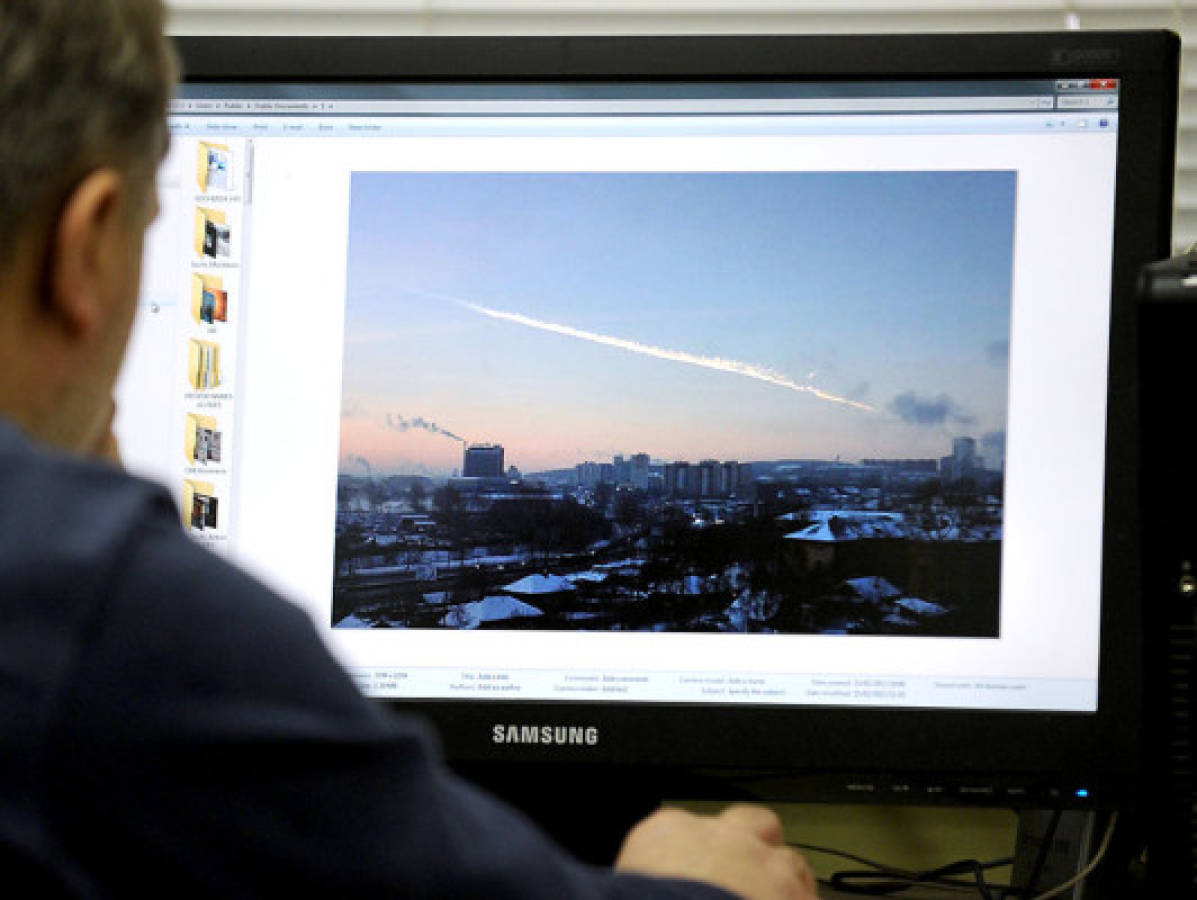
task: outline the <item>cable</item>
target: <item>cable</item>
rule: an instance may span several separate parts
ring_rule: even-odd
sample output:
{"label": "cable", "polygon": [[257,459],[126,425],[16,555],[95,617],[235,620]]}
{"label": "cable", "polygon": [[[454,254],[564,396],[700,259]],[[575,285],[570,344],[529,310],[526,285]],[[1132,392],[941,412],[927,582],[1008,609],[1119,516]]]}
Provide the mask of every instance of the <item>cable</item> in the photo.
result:
{"label": "cable", "polygon": [[[836,873],[831,880],[831,886],[840,891],[873,895],[885,895],[899,893],[913,887],[929,886],[978,895],[985,900],[993,900],[991,889],[999,886],[987,884],[984,874],[987,869],[1009,865],[1011,860],[1007,858],[983,863],[972,858],[953,862],[940,867],[922,872],[908,873],[904,871],[854,871]],[[947,876],[966,873],[972,875],[972,881],[960,881]]]}
{"label": "cable", "polygon": [[[1047,851],[1040,847],[1027,888],[1017,889],[1007,885],[991,885],[986,882],[984,872],[989,869],[1009,865],[1013,859],[1006,858],[985,862],[974,860],[961,860],[924,872],[899,868],[848,852],[818,845],[792,842],[788,845],[809,852],[821,853],[849,860],[868,867],[874,871],[850,871],[834,873],[829,882],[830,886],[842,892],[881,896],[898,893],[912,887],[923,886],[951,891],[975,893],[985,900],[993,900],[993,891],[1000,891],[1002,897],[1025,893],[1034,888],[1042,869]],[[1075,876],[1043,893],[1034,896],[1031,900],[1049,900],[1062,894],[1088,877],[1103,860],[1109,848],[1118,818],[1118,812],[1112,812],[1099,847],[1087,865]],[[975,880],[967,883],[947,876],[970,872]],[[1057,827],[1059,811],[1055,812],[1047,834],[1052,835]],[[878,879],[869,885],[868,879]]]}
{"label": "cable", "polygon": [[[1008,886],[987,884],[983,873],[988,869],[1006,866],[1013,862],[1009,857],[982,863],[975,860],[961,860],[927,871],[910,870],[894,866],[841,850],[818,845],[793,842],[790,846],[809,852],[821,853],[849,860],[870,867],[873,871],[857,871],[837,872],[828,881],[829,885],[840,891],[877,896],[896,893],[917,886],[979,895],[984,898],[991,898],[991,889],[1006,890]],[[966,881],[945,877],[960,873],[971,873],[974,880]],[[889,881],[877,880],[870,884],[869,879],[889,878]]]}
{"label": "cable", "polygon": [[905,872],[912,875],[915,874],[909,870],[905,870],[869,859],[849,852],[817,845],[795,842],[791,842],[787,845],[795,848],[834,856],[849,860],[879,870],[895,872]]}
{"label": "cable", "polygon": [[1096,868],[1105,856],[1111,841],[1118,818],[1118,812],[1114,811],[1111,815],[1100,846],[1087,866],[1074,877],[1044,893],[1035,896],[1032,900],[1048,900],[1061,894],[1087,878]]}
{"label": "cable", "polygon": [[1038,885],[1049,850],[1055,838],[1063,810],[1058,808],[1052,812],[1048,827],[1040,842],[1025,888],[1011,892],[1025,897],[1033,894]]}

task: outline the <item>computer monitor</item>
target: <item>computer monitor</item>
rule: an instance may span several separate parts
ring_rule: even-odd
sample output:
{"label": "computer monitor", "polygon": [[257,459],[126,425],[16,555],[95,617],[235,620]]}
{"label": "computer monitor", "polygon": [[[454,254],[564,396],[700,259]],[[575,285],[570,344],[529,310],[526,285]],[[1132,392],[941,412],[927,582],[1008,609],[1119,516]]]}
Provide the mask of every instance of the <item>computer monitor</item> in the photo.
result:
{"label": "computer monitor", "polygon": [[159,179],[162,211],[148,241],[141,309],[120,386],[118,432],[129,466],[169,485],[192,537],[250,569],[310,612],[318,632],[371,698],[433,719],[453,763],[496,779],[635,773],[735,776],[765,797],[1049,806],[1116,804],[1134,791],[1141,703],[1134,282],[1140,264],[1168,254],[1178,46],[1171,33],[1068,33],[871,37],[179,38],[187,77],[170,113],[174,144]]}

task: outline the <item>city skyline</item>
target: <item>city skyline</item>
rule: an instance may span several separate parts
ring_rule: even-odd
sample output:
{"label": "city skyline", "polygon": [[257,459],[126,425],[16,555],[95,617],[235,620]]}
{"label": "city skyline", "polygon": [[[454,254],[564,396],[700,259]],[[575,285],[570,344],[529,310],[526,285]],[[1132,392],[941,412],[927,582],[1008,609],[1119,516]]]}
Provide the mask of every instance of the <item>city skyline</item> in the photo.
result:
{"label": "city skyline", "polygon": [[501,443],[510,463],[527,472],[571,467],[581,462],[645,451],[655,460],[938,458],[954,436],[1001,437],[1005,429],[1015,173],[999,171],[866,173],[355,173],[352,183],[340,471],[438,475],[459,470],[465,443]]}

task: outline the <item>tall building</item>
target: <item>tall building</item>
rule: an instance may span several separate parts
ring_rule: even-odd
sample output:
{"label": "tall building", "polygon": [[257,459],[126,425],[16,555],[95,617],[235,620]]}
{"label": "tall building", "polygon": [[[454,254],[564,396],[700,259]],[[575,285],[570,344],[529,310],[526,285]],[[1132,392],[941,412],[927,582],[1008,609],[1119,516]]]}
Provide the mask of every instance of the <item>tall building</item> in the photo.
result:
{"label": "tall building", "polygon": [[[662,487],[668,496],[696,498],[728,497],[736,494],[741,485],[749,486],[752,482],[751,464],[741,464],[736,461],[720,461],[712,459],[706,459],[694,464],[684,461],[669,463],[664,466]],[[645,485],[651,479],[651,467],[647,453],[632,457],[633,484],[639,486],[641,482],[635,479],[642,477]]]}
{"label": "tall building", "polygon": [[690,464],[685,461],[679,461],[665,465],[665,492],[671,496],[682,496],[686,494]]}
{"label": "tall building", "polygon": [[951,456],[943,457],[941,461],[940,477],[947,481],[952,481],[974,477],[983,469],[983,459],[976,454],[976,440],[971,437],[960,437],[953,440]]}
{"label": "tall building", "polygon": [[739,477],[740,465],[735,461],[726,461],[722,463],[720,474],[719,494],[726,497],[737,493],[739,482]]}
{"label": "tall building", "polygon": [[631,471],[630,483],[636,488],[643,490],[647,489],[649,484],[650,466],[650,458],[648,454],[644,453],[637,453],[632,456],[630,465]]}
{"label": "tall building", "polygon": [[584,487],[592,487],[597,481],[598,475],[597,464],[592,461],[575,464],[577,485]]}
{"label": "tall building", "polygon": [[631,463],[621,455],[615,455],[613,462],[613,482],[617,485],[626,485],[631,483]]}
{"label": "tall building", "polygon": [[463,477],[494,478],[504,478],[504,449],[502,445],[480,444],[474,444],[465,446],[464,452],[462,473]]}
{"label": "tall building", "polygon": [[975,464],[976,452],[976,440],[971,437],[961,437],[953,439],[953,457],[964,467],[970,468]]}

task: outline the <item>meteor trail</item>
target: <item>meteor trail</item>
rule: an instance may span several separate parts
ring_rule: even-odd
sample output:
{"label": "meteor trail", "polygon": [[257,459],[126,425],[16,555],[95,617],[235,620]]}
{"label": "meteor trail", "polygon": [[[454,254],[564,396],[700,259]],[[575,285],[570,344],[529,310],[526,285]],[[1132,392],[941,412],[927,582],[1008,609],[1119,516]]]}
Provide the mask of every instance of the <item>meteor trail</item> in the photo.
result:
{"label": "meteor trail", "polygon": [[455,298],[445,298],[460,306],[488,317],[661,359],[746,377],[801,393],[810,394],[820,399],[868,411],[875,411],[870,405],[833,394],[811,385],[798,383],[782,374],[762,366],[735,360],[701,355],[642,343],[635,341],[578,329],[570,326],[543,321],[520,314],[490,308]]}

